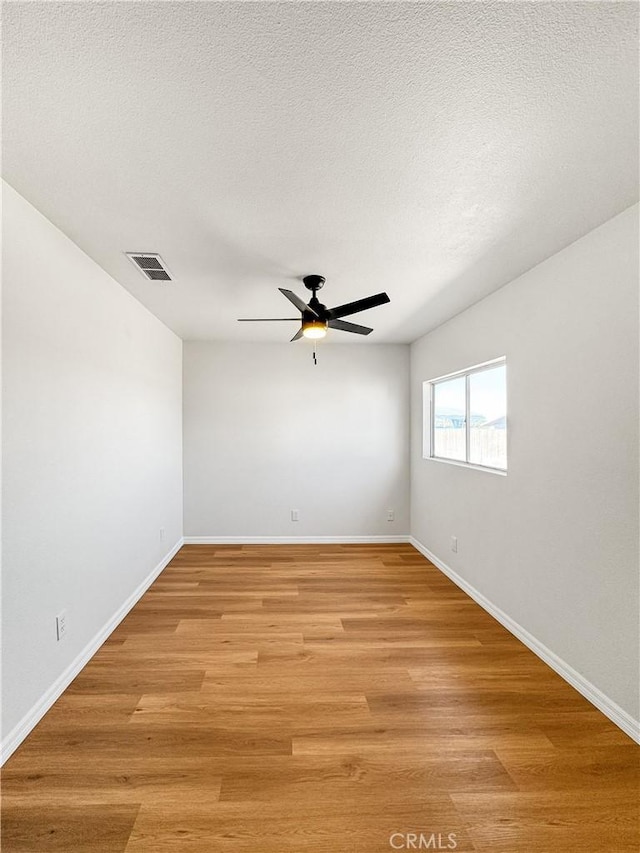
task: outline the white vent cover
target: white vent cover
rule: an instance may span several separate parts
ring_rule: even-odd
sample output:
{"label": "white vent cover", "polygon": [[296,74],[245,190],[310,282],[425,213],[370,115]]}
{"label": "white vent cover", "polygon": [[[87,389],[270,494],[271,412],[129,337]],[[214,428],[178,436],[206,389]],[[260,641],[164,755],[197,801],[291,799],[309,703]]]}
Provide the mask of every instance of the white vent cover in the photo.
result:
{"label": "white vent cover", "polygon": [[169,281],[173,280],[164,262],[159,254],[138,252],[125,252],[127,256],[146,279],[156,281]]}

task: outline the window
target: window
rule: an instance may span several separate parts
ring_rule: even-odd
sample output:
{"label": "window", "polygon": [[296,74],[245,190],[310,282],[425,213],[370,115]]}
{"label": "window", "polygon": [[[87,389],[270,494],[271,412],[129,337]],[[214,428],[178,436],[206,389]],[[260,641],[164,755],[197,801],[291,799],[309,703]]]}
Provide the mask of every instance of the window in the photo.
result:
{"label": "window", "polygon": [[507,425],[506,362],[503,357],[459,372],[425,382],[423,386],[424,402],[424,457],[502,471],[507,470]]}

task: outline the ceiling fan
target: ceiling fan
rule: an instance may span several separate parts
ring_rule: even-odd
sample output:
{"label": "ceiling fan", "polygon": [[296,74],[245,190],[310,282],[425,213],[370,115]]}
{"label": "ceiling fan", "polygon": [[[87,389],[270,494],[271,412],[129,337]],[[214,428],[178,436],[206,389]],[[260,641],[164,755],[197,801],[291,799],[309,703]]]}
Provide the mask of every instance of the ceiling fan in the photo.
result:
{"label": "ceiling fan", "polygon": [[[291,340],[293,342],[303,337],[316,340],[324,337],[329,328],[367,336],[372,332],[372,328],[344,321],[340,318],[347,316],[390,302],[389,296],[383,292],[329,309],[318,300],[316,293],[325,283],[325,278],[320,275],[307,275],[302,280],[306,288],[312,291],[312,297],[307,305],[295,292],[279,287],[280,292],[301,312],[301,327]],[[288,318],[240,318],[239,322],[298,321],[298,317]]]}

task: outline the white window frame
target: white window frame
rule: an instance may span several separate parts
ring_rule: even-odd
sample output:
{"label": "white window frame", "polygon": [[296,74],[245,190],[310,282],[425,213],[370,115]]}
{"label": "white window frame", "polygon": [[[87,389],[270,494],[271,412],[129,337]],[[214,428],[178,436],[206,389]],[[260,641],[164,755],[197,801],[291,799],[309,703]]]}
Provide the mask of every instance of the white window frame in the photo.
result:
{"label": "white window frame", "polygon": [[[442,463],[485,471],[503,476],[507,475],[507,467],[501,468],[469,462],[470,448],[470,421],[469,414],[470,392],[470,376],[502,365],[506,366],[506,356],[502,356],[465,369],[446,374],[423,382],[423,459]],[[465,377],[465,460],[458,460],[437,456],[433,453],[434,445],[434,389],[437,384],[461,377]],[[507,438],[509,433],[507,416]]]}

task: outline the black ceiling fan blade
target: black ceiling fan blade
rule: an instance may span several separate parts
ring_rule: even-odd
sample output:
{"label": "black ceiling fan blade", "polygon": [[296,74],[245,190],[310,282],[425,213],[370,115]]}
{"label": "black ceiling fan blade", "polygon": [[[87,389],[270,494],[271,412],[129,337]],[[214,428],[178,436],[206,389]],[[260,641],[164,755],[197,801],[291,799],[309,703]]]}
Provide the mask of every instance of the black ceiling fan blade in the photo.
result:
{"label": "black ceiling fan blade", "polygon": [[389,296],[384,292],[349,303],[330,309],[327,313],[328,319],[335,319],[356,313],[390,302]]}
{"label": "black ceiling fan blade", "polygon": [[240,322],[262,322],[285,321],[292,321],[299,322],[301,318],[297,317],[295,318],[238,318],[237,321]]}
{"label": "black ceiling fan blade", "polygon": [[298,295],[291,291],[283,288],[278,288],[283,295],[291,302],[303,313],[308,312],[317,317],[317,313],[306,304]]}
{"label": "black ceiling fan blade", "polygon": [[299,339],[303,336],[303,328],[301,327],[297,333],[290,339],[290,342],[293,342]]}
{"label": "black ceiling fan blade", "polygon": [[350,332],[362,335],[369,335],[373,330],[372,328],[337,319],[328,320],[328,327],[332,329],[341,330],[346,332]]}

